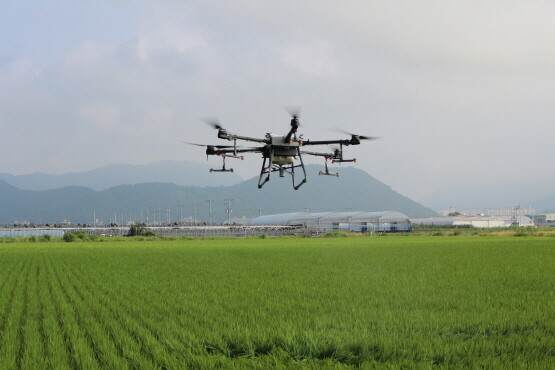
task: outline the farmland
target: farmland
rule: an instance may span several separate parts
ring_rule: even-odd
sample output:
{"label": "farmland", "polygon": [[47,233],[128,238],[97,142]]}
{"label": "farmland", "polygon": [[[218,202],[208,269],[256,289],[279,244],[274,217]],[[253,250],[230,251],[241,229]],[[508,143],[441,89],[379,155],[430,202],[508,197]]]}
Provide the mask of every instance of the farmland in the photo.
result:
{"label": "farmland", "polygon": [[385,237],[310,239],[242,239],[65,243],[61,242],[0,244],[0,368],[233,368],[333,368],[389,366],[500,367],[551,368],[555,363],[555,240],[550,237]]}

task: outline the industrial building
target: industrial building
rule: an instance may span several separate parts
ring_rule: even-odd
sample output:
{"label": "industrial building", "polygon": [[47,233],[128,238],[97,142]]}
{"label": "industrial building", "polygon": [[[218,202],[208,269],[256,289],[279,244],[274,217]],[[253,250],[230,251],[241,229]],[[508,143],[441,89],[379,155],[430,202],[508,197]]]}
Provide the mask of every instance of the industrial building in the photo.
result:
{"label": "industrial building", "polygon": [[328,212],[314,213],[302,212],[281,214],[265,215],[251,219],[247,224],[252,225],[299,225],[326,230],[332,230],[336,229],[341,230],[361,232],[385,232],[408,231],[412,230],[410,219],[402,213],[394,211],[371,212],[358,211],[354,212]]}
{"label": "industrial building", "polygon": [[440,226],[470,226],[482,228],[509,227],[512,226],[535,226],[533,221],[529,216],[520,215],[515,217],[511,216],[492,216],[470,215],[460,215],[456,216],[433,217],[423,218],[419,218],[411,219],[412,224],[417,225]]}
{"label": "industrial building", "polygon": [[543,214],[534,214],[530,215],[534,222],[537,226],[548,226],[552,227],[555,226],[555,213],[545,213]]}

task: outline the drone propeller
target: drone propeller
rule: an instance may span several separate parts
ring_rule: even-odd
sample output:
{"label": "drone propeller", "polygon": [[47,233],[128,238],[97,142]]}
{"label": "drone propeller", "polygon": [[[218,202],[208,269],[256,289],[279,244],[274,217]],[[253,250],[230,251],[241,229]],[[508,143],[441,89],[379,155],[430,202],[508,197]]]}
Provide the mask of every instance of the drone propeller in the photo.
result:
{"label": "drone propeller", "polygon": [[211,126],[215,129],[216,129],[220,130],[224,128],[220,125],[220,124],[218,120],[214,118],[207,118],[202,120],[207,124]]}
{"label": "drone propeller", "polygon": [[359,135],[351,133],[341,128],[337,127],[336,127],[332,129],[333,131],[346,134],[352,137],[356,137],[360,140],[374,140],[379,138],[380,137],[375,137],[369,136]]}
{"label": "drone propeller", "polygon": [[241,146],[225,145],[208,145],[195,143],[183,141],[184,144],[192,145],[202,147],[211,147],[219,149],[232,148],[237,147],[241,148]]}
{"label": "drone propeller", "polygon": [[285,109],[289,114],[293,118],[299,118],[300,114],[300,110],[301,110],[299,106],[286,106]]}

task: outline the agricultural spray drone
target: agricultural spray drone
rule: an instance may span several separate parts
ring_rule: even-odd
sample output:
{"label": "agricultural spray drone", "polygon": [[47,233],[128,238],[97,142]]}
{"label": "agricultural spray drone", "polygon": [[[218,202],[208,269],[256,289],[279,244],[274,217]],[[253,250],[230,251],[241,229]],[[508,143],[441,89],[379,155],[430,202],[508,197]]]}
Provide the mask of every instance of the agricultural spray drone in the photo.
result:
{"label": "agricultural spray drone", "polygon": [[[258,183],[258,189],[262,188],[264,184],[270,180],[272,172],[279,172],[279,177],[284,177],[287,172],[292,176],[293,187],[296,191],[307,181],[306,172],[302,156],[307,155],[324,157],[324,171],[320,171],[319,175],[339,176],[340,174],[329,172],[328,163],[356,162],[356,159],[345,159],[343,155],[343,146],[358,145],[364,140],[372,140],[377,138],[353,134],[340,129],[345,134],[350,135],[350,139],[322,140],[317,141],[305,140],[302,135],[297,135],[297,130],[299,126],[298,112],[290,112],[292,117],[290,122],[291,128],[287,134],[283,136],[268,132],[263,139],[231,134],[216,121],[207,121],[212,127],[218,130],[218,138],[230,141],[232,145],[207,145],[192,143],[187,144],[206,147],[206,156],[215,155],[222,157],[222,168],[210,169],[210,172],[233,172],[232,168],[226,168],[226,158],[233,158],[243,160],[246,153],[262,153],[263,161]],[[303,146],[339,145],[329,152],[303,151]],[[257,143],[261,146],[245,147],[238,146],[237,141],[242,141]],[[301,168],[303,177],[301,181],[295,182],[295,168]]]}

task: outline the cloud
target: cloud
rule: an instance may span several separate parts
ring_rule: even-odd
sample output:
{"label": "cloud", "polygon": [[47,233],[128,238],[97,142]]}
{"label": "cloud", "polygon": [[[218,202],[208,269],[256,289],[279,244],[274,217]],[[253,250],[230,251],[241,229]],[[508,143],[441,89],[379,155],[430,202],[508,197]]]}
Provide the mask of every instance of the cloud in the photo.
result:
{"label": "cloud", "polygon": [[118,105],[108,102],[96,102],[92,103],[86,103],[79,107],[77,112],[77,116],[81,122],[87,123],[90,125],[96,126],[103,129],[107,129],[114,128],[120,121],[120,109]]}
{"label": "cloud", "polygon": [[338,68],[334,58],[334,48],[330,43],[319,41],[314,41],[303,44],[293,45],[287,45],[276,49],[282,63],[304,74],[311,75],[321,78],[332,78],[336,76]]}
{"label": "cloud", "polygon": [[[230,2],[86,4],[70,7],[62,22],[54,23],[35,18],[26,27],[53,31],[41,33],[41,50],[50,50],[47,57],[24,45],[38,45],[37,38],[22,39],[19,51],[2,56],[0,64],[0,123],[7,141],[27,143],[25,152],[12,143],[0,149],[0,153],[7,163],[4,170],[13,172],[77,170],[94,152],[94,166],[117,162],[142,163],[163,159],[202,158],[194,148],[183,148],[178,141],[216,142],[214,134],[199,118],[217,115],[230,131],[259,136],[269,131],[282,132],[288,128],[288,115],[280,107],[300,104],[303,134],[311,138],[336,137],[325,129],[338,125],[352,132],[379,136],[383,139],[348,149],[362,168],[406,194],[420,197],[453,183],[470,183],[483,173],[496,180],[516,176],[554,181],[553,174],[545,158],[554,156],[553,107],[555,76],[555,5],[548,2],[479,2],[475,1],[365,2],[310,1],[296,2],[242,1]],[[260,163],[255,159],[236,164],[246,178],[257,173]],[[75,24],[96,24],[81,35],[75,32]],[[99,17],[104,21],[101,30],[95,31]],[[528,163],[539,164],[528,171]]]}

